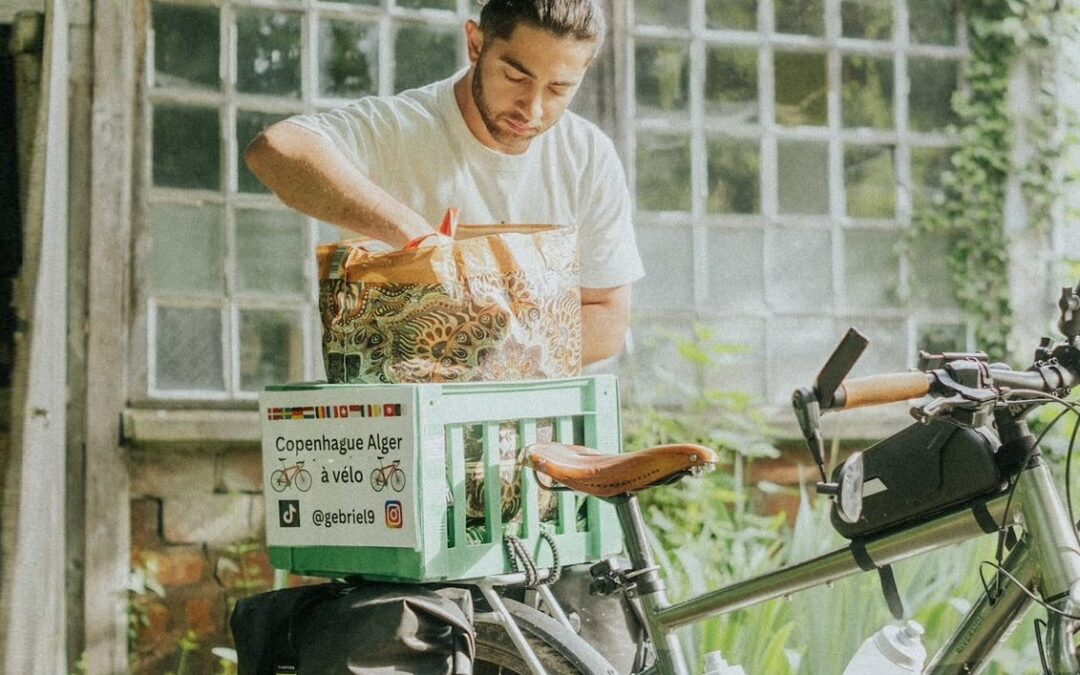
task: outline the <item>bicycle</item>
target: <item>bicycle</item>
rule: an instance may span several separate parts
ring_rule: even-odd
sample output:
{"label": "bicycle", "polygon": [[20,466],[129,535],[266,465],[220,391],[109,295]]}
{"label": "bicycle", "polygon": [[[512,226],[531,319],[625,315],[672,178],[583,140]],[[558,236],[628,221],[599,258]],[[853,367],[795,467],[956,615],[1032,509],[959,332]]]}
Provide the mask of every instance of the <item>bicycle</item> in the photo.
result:
{"label": "bicycle", "polygon": [[[544,488],[570,490],[614,502],[622,529],[628,568],[611,558],[592,566],[593,590],[602,595],[623,594],[632,605],[646,631],[649,656],[634,675],[689,675],[675,629],[863,572],[878,571],[889,607],[898,619],[903,612],[889,566],[900,561],[989,533],[998,536],[997,558],[980,566],[994,571],[984,591],[922,672],[935,675],[978,672],[1033,602],[1046,608],[1045,633],[1036,630],[1042,669],[1054,675],[1080,672],[1076,638],[1080,638],[1080,548],[1067,483],[1065,499],[1059,494],[1035,436],[1025,422],[1033,409],[1053,401],[1080,415],[1077,405],[1063,399],[1080,381],[1080,285],[1062,291],[1058,326],[1065,340],[1042,339],[1031,368],[1017,372],[978,353],[923,354],[918,371],[845,379],[868,342],[856,330],[849,331],[822,369],[813,386],[796,390],[792,403],[812,457],[822,476],[816,490],[832,499],[832,523],[851,543],[832,552],[674,603],[668,601],[661,573],[646,542],[646,526],[634,493],[713,468],[718,456],[707,448],[689,445],[661,446],[621,456],[599,455],[583,447],[548,442],[526,448],[526,462]],[[478,589],[492,610],[477,615],[477,673],[615,673],[609,662],[578,636],[545,582],[556,570],[533,571],[530,579],[521,573],[465,582]],[[848,458],[828,479],[819,422],[823,412],[918,399],[911,409],[917,423]],[[933,500],[906,500],[874,484],[890,484],[947,455],[958,473]],[[501,597],[496,589],[526,583],[535,586],[546,612]]]}
{"label": "bicycle", "polygon": [[272,472],[270,478],[270,484],[273,490],[277,492],[282,492],[292,485],[302,492],[306,492],[311,488],[313,480],[309,471],[303,468],[304,462],[300,461],[291,466],[284,466],[284,459],[282,459],[283,467]]}
{"label": "bicycle", "polygon": [[387,465],[383,465],[381,459],[379,461],[379,468],[372,472],[371,479],[373,489],[377,492],[381,491],[389,484],[395,492],[401,492],[404,488],[406,484],[406,476],[403,470],[399,466],[401,460],[393,460],[391,464]]}

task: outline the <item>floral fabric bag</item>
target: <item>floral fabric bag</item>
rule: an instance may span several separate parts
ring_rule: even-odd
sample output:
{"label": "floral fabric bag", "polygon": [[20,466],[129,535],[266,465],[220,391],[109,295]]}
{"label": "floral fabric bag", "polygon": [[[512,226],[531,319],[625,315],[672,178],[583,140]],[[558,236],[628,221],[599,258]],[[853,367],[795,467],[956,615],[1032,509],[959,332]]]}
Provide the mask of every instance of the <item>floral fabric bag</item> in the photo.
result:
{"label": "floral fabric bag", "polygon": [[581,312],[575,230],[551,225],[491,226],[458,226],[453,245],[380,252],[374,240],[351,240],[319,247],[317,254],[320,284],[319,303],[323,329],[323,353],[329,383],[397,383],[489,381],[568,377],[580,373],[581,345]]}

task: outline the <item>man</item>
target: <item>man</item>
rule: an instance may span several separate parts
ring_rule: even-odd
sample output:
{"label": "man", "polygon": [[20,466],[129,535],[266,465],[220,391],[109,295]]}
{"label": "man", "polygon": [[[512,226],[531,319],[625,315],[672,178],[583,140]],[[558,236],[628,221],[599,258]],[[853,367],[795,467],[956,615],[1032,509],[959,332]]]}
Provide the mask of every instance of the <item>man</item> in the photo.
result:
{"label": "man", "polygon": [[622,167],[610,140],[592,124],[567,110],[602,42],[605,22],[596,0],[491,0],[482,9],[479,24],[470,20],[465,25],[470,67],[449,79],[387,98],[370,97],[329,113],[295,117],[267,128],[248,148],[244,158],[253,172],[289,206],[315,217],[401,247],[446,244],[433,228],[448,207],[458,207],[462,223],[553,223],[575,227],[578,231],[582,305],[583,361],[586,365],[619,353],[628,325],[631,300],[630,284],[644,274],[633,236],[630,200]]}

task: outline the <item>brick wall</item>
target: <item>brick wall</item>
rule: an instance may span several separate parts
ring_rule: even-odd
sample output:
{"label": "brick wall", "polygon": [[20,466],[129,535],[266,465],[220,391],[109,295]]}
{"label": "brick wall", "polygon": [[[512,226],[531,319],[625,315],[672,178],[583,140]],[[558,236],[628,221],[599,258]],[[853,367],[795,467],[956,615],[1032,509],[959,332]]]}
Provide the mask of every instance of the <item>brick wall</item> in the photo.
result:
{"label": "brick wall", "polygon": [[210,649],[233,644],[226,623],[235,599],[271,588],[273,577],[265,550],[260,456],[258,444],[211,447],[137,448],[132,455],[131,566],[132,673],[194,675],[224,672]]}

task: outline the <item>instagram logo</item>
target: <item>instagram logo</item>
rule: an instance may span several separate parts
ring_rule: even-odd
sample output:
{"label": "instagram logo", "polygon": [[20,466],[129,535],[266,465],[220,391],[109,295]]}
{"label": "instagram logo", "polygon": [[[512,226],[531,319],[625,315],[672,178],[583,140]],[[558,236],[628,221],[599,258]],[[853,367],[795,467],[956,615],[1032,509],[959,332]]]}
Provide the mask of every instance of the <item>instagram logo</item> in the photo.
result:
{"label": "instagram logo", "polygon": [[401,502],[396,500],[389,500],[385,502],[385,521],[388,528],[395,529],[399,529],[403,527],[403,514]]}

